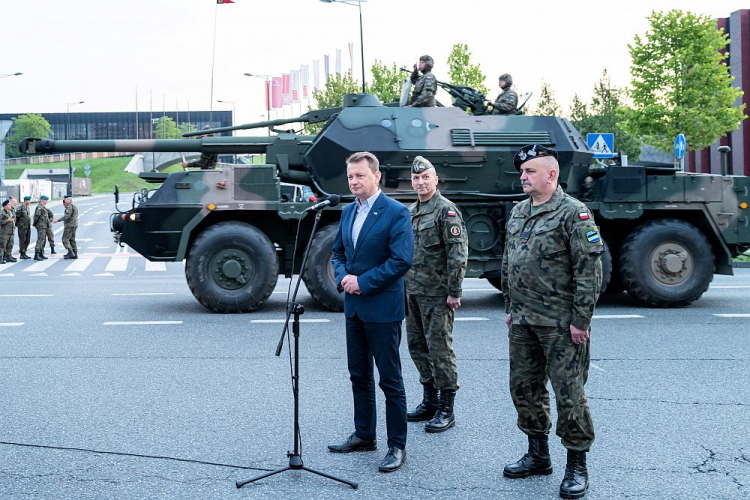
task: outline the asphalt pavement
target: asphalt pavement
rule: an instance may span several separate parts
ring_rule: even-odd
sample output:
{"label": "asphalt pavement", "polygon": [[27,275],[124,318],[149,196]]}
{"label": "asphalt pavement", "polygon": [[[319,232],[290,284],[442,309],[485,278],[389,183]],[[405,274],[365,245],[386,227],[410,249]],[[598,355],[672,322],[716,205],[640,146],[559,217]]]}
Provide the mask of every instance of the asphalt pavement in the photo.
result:
{"label": "asphalt pavement", "polygon": [[[351,392],[346,365],[343,316],[315,305],[302,285],[299,300],[305,305],[300,340],[300,422],[305,466],[360,483],[357,490],[304,471],[285,472],[237,490],[234,483],[287,465],[293,442],[293,409],[288,342],[280,358],[273,355],[281,333],[288,280],[282,279],[262,310],[249,315],[218,315],[205,310],[189,293],[182,263],[153,264],[112,242],[107,221],[114,204],[109,197],[77,200],[81,213],[78,262],[52,258],[47,268],[28,270],[37,262],[25,261],[0,269],[0,498],[440,498],[555,499],[564,469],[565,452],[557,437],[550,437],[553,475],[513,481],[502,477],[502,467],[525,453],[526,439],[515,425],[515,414],[508,391],[508,345],[500,294],[484,280],[466,279],[463,306],[458,312],[454,332],[461,387],[456,398],[457,427],[442,434],[426,434],[419,423],[409,424],[406,466],[393,474],[380,474],[376,466],[385,453],[384,400],[379,393],[379,451],[344,455],[328,453],[326,444],[345,439],[353,429]],[[587,392],[598,436],[588,457],[591,486],[586,498],[731,499],[750,497],[750,384],[748,377],[750,309],[750,269],[735,269],[735,276],[716,276],[706,295],[688,309],[642,309],[625,294],[602,298],[592,328],[592,362]],[[419,403],[422,390],[404,342],[401,351],[409,408]]]}

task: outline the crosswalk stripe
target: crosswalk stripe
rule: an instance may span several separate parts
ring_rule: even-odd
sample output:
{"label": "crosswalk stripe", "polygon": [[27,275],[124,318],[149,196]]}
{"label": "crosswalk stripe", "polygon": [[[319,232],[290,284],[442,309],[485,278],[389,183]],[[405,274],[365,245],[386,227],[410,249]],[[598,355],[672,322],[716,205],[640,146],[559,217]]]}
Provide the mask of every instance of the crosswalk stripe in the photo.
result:
{"label": "crosswalk stripe", "polygon": [[21,322],[17,322],[19,323],[0,323],[0,327],[13,327],[22,326],[25,324]]}
{"label": "crosswalk stripe", "polygon": [[454,321],[489,321],[489,318],[483,317],[455,317]]}
{"label": "crosswalk stripe", "polygon": [[129,259],[130,258],[127,255],[112,257],[106,267],[104,272],[122,272],[127,270]]}
{"label": "crosswalk stripe", "polygon": [[630,315],[626,314],[620,315],[595,315],[597,314],[593,315],[593,319],[641,319],[645,317],[641,315]]}
{"label": "crosswalk stripe", "polygon": [[8,270],[10,268],[22,262],[21,258],[20,260],[19,258],[18,261],[14,263],[15,262],[10,262],[3,265],[0,265],[0,271],[4,272]]}
{"label": "crosswalk stripe", "polygon": [[154,272],[165,271],[167,270],[165,262],[155,262],[147,261],[145,265],[145,271],[150,272]]}
{"label": "crosswalk stripe", "polygon": [[725,318],[750,318],[750,314],[713,314],[713,316]]}
{"label": "crosswalk stripe", "polygon": [[88,267],[94,260],[94,258],[80,258],[72,263],[66,267],[65,272],[74,272],[85,271]]}
{"label": "crosswalk stripe", "polygon": [[[252,320],[251,323],[256,324],[275,324],[279,323],[281,324],[285,323],[285,319],[270,319],[268,320]],[[327,323],[331,321],[327,319],[300,319],[300,323]],[[294,322],[290,319],[290,323]]]}
{"label": "crosswalk stripe", "polygon": [[178,325],[183,323],[183,321],[112,321],[110,322],[104,322],[103,325],[106,326],[114,326],[137,325]]}
{"label": "crosswalk stripe", "polygon": [[59,259],[47,259],[49,260],[38,261],[23,270],[23,272],[42,272],[44,271],[56,263]]}

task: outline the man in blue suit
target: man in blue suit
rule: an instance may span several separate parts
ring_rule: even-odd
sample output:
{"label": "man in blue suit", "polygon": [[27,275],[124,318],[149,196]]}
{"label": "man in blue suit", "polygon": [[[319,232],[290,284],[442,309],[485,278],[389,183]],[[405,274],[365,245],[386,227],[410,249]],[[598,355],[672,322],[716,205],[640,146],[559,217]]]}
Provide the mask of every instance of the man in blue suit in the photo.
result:
{"label": "man in blue suit", "polygon": [[358,152],[347,158],[347,174],[350,191],[356,196],[356,201],[348,205],[343,211],[338,233],[333,248],[332,260],[336,282],[344,296],[348,366],[353,390],[355,431],[342,443],[327,446],[330,451],[340,453],[376,450],[376,407],[373,365],[377,366],[380,378],[379,385],[385,396],[388,452],[378,468],[382,472],[391,472],[400,468],[406,459],[407,415],[405,394],[399,352],[401,337],[401,323],[405,316],[405,294],[404,275],[412,265],[414,242],[409,211],[404,205],[385,196],[379,188],[380,174],[378,159],[370,152]]}

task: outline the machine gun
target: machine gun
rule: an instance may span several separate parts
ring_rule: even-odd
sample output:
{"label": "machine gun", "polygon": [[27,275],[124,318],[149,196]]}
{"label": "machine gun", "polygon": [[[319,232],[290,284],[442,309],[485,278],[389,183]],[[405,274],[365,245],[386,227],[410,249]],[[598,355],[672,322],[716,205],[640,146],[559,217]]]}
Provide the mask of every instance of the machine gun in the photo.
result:
{"label": "machine gun", "polygon": [[[436,83],[453,97],[453,106],[466,110],[468,109],[472,115],[480,115],[489,114],[486,104],[486,99],[485,95],[473,88],[468,86],[464,86],[456,85],[440,81]],[[411,74],[413,72],[403,67],[400,70]]]}

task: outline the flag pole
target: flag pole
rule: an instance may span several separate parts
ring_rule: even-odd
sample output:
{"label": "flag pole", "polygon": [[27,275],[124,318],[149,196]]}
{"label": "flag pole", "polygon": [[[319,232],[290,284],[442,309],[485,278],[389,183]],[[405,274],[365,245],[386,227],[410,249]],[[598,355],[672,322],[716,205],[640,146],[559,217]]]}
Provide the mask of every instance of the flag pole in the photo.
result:
{"label": "flag pole", "polygon": [[215,59],[216,33],[218,4],[216,3],[215,6],[214,24],[212,56],[211,80],[210,89],[210,99],[209,118],[209,122],[212,122],[213,100],[214,77]]}

